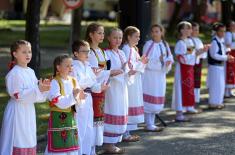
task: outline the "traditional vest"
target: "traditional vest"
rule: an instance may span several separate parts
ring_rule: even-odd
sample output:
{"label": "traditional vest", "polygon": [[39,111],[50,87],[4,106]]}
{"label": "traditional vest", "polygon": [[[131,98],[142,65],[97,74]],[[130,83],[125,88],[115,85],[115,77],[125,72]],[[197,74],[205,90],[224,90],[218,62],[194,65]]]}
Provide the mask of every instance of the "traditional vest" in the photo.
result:
{"label": "traditional vest", "polygon": [[[71,107],[66,109],[61,109],[51,104],[51,111],[49,119],[48,132],[48,152],[65,152],[77,150],[79,149],[78,140],[78,133],[74,117],[74,114]],[[61,95],[65,97],[64,86],[60,77],[56,76],[55,78],[59,84],[60,90]],[[75,89],[76,86],[76,82],[74,78],[70,77],[69,76],[69,80],[71,80]]]}
{"label": "traditional vest", "polygon": [[[224,62],[219,60],[217,60],[211,57],[209,50],[208,51],[208,63],[211,65],[223,66],[224,64]],[[215,40],[219,48],[218,54],[221,55],[222,55],[222,49],[221,45],[217,39],[216,38],[212,39]]]}
{"label": "traditional vest", "polygon": [[[105,94],[106,93],[103,92],[99,93],[92,93],[93,104],[94,118],[94,122],[102,122],[104,119],[104,110]],[[91,49],[94,53],[96,56],[98,63],[99,67],[108,70],[111,68],[111,64],[110,60],[106,60],[105,55],[103,50],[101,50],[102,52],[103,58],[104,56],[105,61],[100,61],[99,57],[95,50],[91,48]]]}
{"label": "traditional vest", "polygon": [[103,68],[107,70],[110,70],[111,66],[111,64],[110,60],[106,60],[105,55],[103,50],[101,48],[102,54],[103,58],[104,56],[105,61],[100,61],[99,57],[95,50],[91,48],[91,49],[94,53],[96,57],[98,62],[98,66],[101,68]]}

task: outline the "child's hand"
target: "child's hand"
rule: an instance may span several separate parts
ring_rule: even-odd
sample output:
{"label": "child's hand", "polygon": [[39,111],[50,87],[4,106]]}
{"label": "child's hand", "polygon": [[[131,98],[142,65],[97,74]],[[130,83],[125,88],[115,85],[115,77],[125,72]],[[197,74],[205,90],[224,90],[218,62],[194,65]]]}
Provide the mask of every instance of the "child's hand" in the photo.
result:
{"label": "child's hand", "polygon": [[93,72],[94,72],[97,77],[102,70],[103,72],[103,69],[101,68],[93,68]]}
{"label": "child's hand", "polygon": [[149,60],[148,57],[147,58],[144,54],[141,58],[141,62],[144,64],[147,64]]}
{"label": "child's hand", "polygon": [[83,90],[80,90],[79,93],[79,98],[80,100],[84,100],[86,97],[87,96]]}
{"label": "child's hand", "polygon": [[51,86],[50,85],[50,80],[48,79],[43,79],[45,80],[40,79],[39,82],[38,86],[41,93],[42,92],[49,91]]}
{"label": "child's hand", "polygon": [[166,67],[167,67],[173,62],[170,61],[166,61]]}
{"label": "child's hand", "polygon": [[209,44],[206,44],[205,46],[204,44],[203,51],[206,52],[209,50],[210,45]]}
{"label": "child's hand", "polygon": [[109,85],[108,84],[104,82],[101,86],[101,91],[104,91],[108,89],[109,87]]}
{"label": "child's hand", "polygon": [[128,73],[129,76],[133,75],[137,73],[138,72],[134,70],[130,70]]}
{"label": "child's hand", "polygon": [[82,100],[86,98],[86,95],[83,90],[77,88],[73,90],[73,95],[76,101],[79,102],[77,101]]}
{"label": "child's hand", "polygon": [[235,60],[235,59],[232,55],[228,55],[228,62],[234,62]]}
{"label": "child's hand", "polygon": [[115,76],[123,73],[123,71],[121,70],[111,70],[110,72],[111,76]]}

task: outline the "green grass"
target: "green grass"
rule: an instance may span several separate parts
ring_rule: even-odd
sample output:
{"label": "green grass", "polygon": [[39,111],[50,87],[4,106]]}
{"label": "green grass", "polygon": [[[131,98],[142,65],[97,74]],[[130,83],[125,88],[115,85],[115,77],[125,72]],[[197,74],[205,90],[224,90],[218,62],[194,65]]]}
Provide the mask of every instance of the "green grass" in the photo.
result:
{"label": "green grass", "polygon": [[4,110],[6,106],[7,101],[9,98],[6,92],[5,84],[5,80],[4,77],[0,77],[0,117],[1,121],[2,121]]}
{"label": "green grass", "polygon": [[[69,44],[71,31],[71,26],[67,24],[65,24],[61,22],[51,22],[41,21],[40,24],[40,46],[44,48],[50,47],[61,48],[67,48]],[[0,20],[0,46],[10,46],[11,43],[17,40],[26,38],[25,37],[25,33],[24,29],[25,25],[25,21],[17,20],[10,21],[8,20]],[[105,26],[105,30],[107,31],[112,27],[117,26],[117,23],[113,22],[103,21],[99,21]],[[92,22],[88,22],[82,21],[81,39],[84,39],[86,27]],[[100,45],[102,46],[107,45],[107,42],[104,42],[104,45]],[[47,28],[48,29],[43,29],[43,28]]]}

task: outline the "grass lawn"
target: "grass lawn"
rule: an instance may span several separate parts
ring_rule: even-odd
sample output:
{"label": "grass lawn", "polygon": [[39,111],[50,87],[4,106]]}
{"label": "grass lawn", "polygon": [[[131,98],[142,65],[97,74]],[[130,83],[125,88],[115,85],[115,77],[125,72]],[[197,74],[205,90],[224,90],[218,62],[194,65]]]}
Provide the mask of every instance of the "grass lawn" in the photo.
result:
{"label": "grass lawn", "polygon": [[[42,21],[40,24],[40,46],[45,48],[49,47],[62,48],[67,48],[70,40],[70,34],[71,26],[67,24],[65,24],[58,22],[48,22]],[[11,43],[17,40],[26,38],[25,37],[25,28],[24,30],[25,25],[25,21],[19,21],[15,20],[11,21],[4,20],[0,20],[0,37],[1,43],[0,41],[0,46],[10,46]],[[112,26],[113,27],[118,25],[114,22],[101,21],[99,22],[105,25],[105,30],[109,30]],[[85,34],[86,26],[92,22],[82,22],[81,39],[84,39]]]}

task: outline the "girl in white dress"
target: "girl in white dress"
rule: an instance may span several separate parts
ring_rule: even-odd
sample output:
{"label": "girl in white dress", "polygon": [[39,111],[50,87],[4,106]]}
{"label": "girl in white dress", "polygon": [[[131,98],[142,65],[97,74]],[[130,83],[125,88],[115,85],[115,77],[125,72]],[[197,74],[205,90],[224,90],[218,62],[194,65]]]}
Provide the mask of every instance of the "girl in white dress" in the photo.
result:
{"label": "girl in white dress", "polygon": [[143,49],[143,55],[144,55],[149,58],[149,63],[148,61],[147,66],[143,75],[143,90],[144,108],[145,116],[146,130],[149,131],[154,131],[158,132],[163,130],[163,128],[155,125],[155,115],[160,113],[163,110],[165,101],[166,83],[166,74],[171,70],[172,62],[173,64],[173,59],[168,43],[164,40],[163,39],[164,30],[162,26],[156,24],[151,27],[151,35],[152,39],[146,42]]}
{"label": "girl in white dress", "polygon": [[49,119],[48,124],[48,144],[46,148],[45,155],[78,155],[78,148],[79,150],[78,139],[79,137],[75,119],[74,116],[76,111],[74,105],[78,104],[82,104],[84,102],[85,96],[84,92],[79,86],[75,78],[68,75],[72,73],[72,58],[67,55],[60,55],[55,58],[54,63],[54,78],[51,82],[51,88],[49,93],[50,109],[51,110]]}
{"label": "girl in white dress", "polygon": [[9,72],[6,77],[6,85],[7,91],[10,96],[10,99],[6,107],[3,118],[2,125],[0,141],[0,154],[3,155],[26,155],[24,154],[36,155],[37,140],[36,131],[36,117],[34,103],[37,102],[43,102],[46,100],[47,92],[50,88],[50,84],[49,80],[43,80],[38,81],[33,70],[27,66],[30,61],[32,57],[31,47],[30,43],[24,40],[19,40],[14,43],[11,47],[11,53],[12,59],[15,63],[15,65]]}
{"label": "girl in white dress", "polygon": [[[110,66],[111,64],[106,54],[99,46],[103,41],[104,37],[104,27],[101,25],[97,23],[91,23],[87,28],[86,35],[86,39],[90,45],[90,51],[88,55],[88,60],[89,64],[93,70],[97,77],[97,82],[100,83],[105,83],[107,82],[110,75],[111,74],[115,74],[119,71],[114,69],[110,70]],[[103,143],[104,120],[104,109],[103,111],[105,100],[105,93],[104,91],[100,93],[95,93],[93,92],[91,93],[93,101],[94,121],[94,137],[95,137],[93,145],[93,152],[95,152],[95,146],[101,146]]]}
{"label": "girl in white dress", "polygon": [[200,55],[197,56],[196,61],[194,67],[194,86],[195,102],[198,103],[200,102],[200,96],[201,78],[202,74],[201,74],[203,62],[204,61],[202,60],[207,58],[207,53],[209,46],[207,45],[203,45],[203,43],[199,37],[199,28],[200,28],[198,23],[193,22],[192,25],[192,30],[191,39],[195,47],[195,50],[198,52],[204,51],[204,53]]}
{"label": "girl in white dress", "polygon": [[194,85],[194,66],[196,62],[197,57],[206,51],[207,50],[195,50],[195,46],[192,39],[190,38],[192,31],[192,27],[191,23],[185,21],[181,21],[178,25],[179,40],[177,42],[175,46],[175,52],[177,60],[176,66],[175,69],[175,77],[173,90],[172,101],[172,107],[176,112],[176,116],[175,121],[180,122],[185,122],[190,120],[184,116],[183,112],[193,113],[197,113],[197,110],[193,107],[195,106]]}
{"label": "girl in white dress", "polygon": [[143,73],[145,68],[148,61],[149,60],[145,57],[140,58],[138,51],[137,45],[140,38],[140,32],[137,27],[132,26],[128,26],[124,31],[124,35],[123,42],[124,44],[122,49],[126,56],[128,61],[129,68],[135,71],[136,73],[130,77],[131,80],[129,85],[128,86],[128,97],[129,101],[128,112],[128,121],[127,130],[123,136],[122,142],[123,141],[128,142],[132,142],[139,141],[140,137],[137,135],[130,135],[130,131],[137,130],[138,128],[138,123],[140,123],[144,122],[144,115],[143,98],[142,81],[141,77],[141,73]]}
{"label": "girl in white dress", "polygon": [[115,153],[119,154],[124,152],[124,150],[119,148],[114,145],[121,141],[122,135],[126,130],[127,123],[128,107],[128,96],[127,83],[127,79],[129,75],[133,75],[136,71],[129,71],[126,57],[123,51],[119,49],[120,44],[121,46],[122,38],[123,34],[121,30],[116,28],[112,28],[108,37],[110,48],[105,51],[108,57],[111,61],[111,69],[115,69],[117,72],[111,75],[109,82],[110,86],[107,90],[105,96],[105,104],[104,111],[105,115],[104,128],[104,148],[106,152],[111,154]]}
{"label": "girl in white dress", "polygon": [[[235,87],[235,64],[233,61],[232,63],[227,61],[225,67],[226,65],[226,84],[225,97],[230,97],[235,95],[233,94],[232,93],[232,89],[234,89]],[[224,40],[227,50],[227,51],[230,55],[235,56],[235,21],[231,21],[229,25],[228,30],[225,34]]]}
{"label": "girl in white dress", "polygon": [[97,83],[96,76],[93,71],[88,62],[87,62],[89,50],[90,49],[89,44],[88,42],[82,40],[80,41],[75,41],[72,46],[72,50],[74,55],[73,66],[73,70],[72,74],[77,80],[80,86],[85,92],[87,96],[86,97],[85,101],[86,102],[81,105],[76,105],[76,118],[77,122],[79,139],[80,143],[80,154],[93,155],[95,154],[95,147],[93,147],[95,139],[96,139],[94,135],[93,118],[94,117],[93,110],[93,105],[92,107],[93,101],[91,96],[91,92],[99,93],[107,89],[108,86],[104,83]]}

